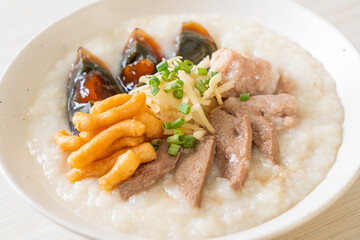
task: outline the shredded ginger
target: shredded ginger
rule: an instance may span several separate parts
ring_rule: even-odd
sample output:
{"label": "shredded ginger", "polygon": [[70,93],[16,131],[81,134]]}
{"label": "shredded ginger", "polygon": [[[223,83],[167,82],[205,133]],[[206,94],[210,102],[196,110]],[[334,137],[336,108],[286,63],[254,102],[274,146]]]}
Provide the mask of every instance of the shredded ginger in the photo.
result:
{"label": "shredded ginger", "polygon": [[[202,68],[209,69],[210,59],[208,56],[197,65],[192,66],[190,73],[187,73],[183,70],[179,70],[175,76],[174,80],[180,79],[184,83],[180,90],[183,90],[183,95],[181,99],[175,98],[172,93],[166,93],[164,90],[171,82],[164,81],[161,77],[161,73],[157,72],[156,74],[143,76],[140,78],[139,82],[144,85],[134,89],[129,93],[133,94],[140,91],[144,92],[147,96],[146,104],[151,108],[159,119],[164,122],[172,122],[180,117],[184,117],[186,123],[179,128],[185,134],[194,136],[198,140],[202,139],[206,132],[215,133],[215,130],[209,121],[205,113],[204,109],[208,110],[214,107],[223,104],[221,94],[234,86],[233,82],[222,84],[221,81],[222,78],[221,73],[216,73],[213,77],[210,71],[205,75],[202,76],[196,75],[197,68]],[[154,97],[152,94],[150,89],[149,82],[152,76],[156,76],[160,81],[160,90]],[[178,64],[177,61],[182,63],[180,56],[167,60],[168,64],[168,71],[173,71]],[[207,85],[207,90],[202,93],[195,87],[199,82],[208,78],[210,79]],[[184,114],[179,111],[179,107],[182,102],[192,107],[189,114]],[[165,130],[165,134],[173,135],[173,130]],[[214,99],[218,103],[214,106]]]}

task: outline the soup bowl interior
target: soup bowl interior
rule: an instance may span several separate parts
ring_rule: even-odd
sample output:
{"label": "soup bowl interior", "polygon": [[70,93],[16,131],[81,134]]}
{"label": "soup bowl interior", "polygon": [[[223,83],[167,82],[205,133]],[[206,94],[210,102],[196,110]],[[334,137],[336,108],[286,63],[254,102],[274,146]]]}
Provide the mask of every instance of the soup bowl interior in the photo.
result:
{"label": "soup bowl interior", "polygon": [[[199,1],[182,0],[181,5],[174,1],[159,0],[155,5],[145,0],[125,0],[123,1],[101,1],[87,7],[55,23],[36,37],[18,54],[2,77],[0,84],[0,156],[2,171],[14,188],[35,208],[50,219],[71,230],[88,237],[100,239],[111,239],[118,237],[125,239],[136,239],[91,223],[77,216],[63,206],[61,200],[47,190],[49,186],[41,166],[31,155],[25,145],[26,109],[31,97],[39,86],[39,82],[58,59],[62,58],[69,47],[78,46],[88,37],[104,30],[113,28],[126,19],[140,15],[192,13],[197,14],[230,14],[252,19],[298,43],[321,62],[337,83],[337,90],[345,111],[343,143],[339,150],[337,159],[324,181],[302,201],[285,213],[265,223],[245,231],[219,238],[220,239],[256,239],[274,237],[291,229],[314,217],[329,206],[347,190],[359,174],[360,159],[356,151],[356,135],[360,133],[360,118],[356,103],[360,102],[360,96],[357,92],[360,76],[360,57],[354,47],[333,27],[318,17],[294,3],[280,0],[268,1],[223,0],[220,5],[217,0]],[[98,16],[93,18],[87,16]]]}

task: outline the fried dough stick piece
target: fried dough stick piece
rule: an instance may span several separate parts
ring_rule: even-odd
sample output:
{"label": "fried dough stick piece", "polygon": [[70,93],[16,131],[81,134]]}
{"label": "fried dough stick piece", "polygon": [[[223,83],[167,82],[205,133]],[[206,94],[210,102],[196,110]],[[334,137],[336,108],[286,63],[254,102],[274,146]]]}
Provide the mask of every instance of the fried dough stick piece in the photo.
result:
{"label": "fried dough stick piece", "polygon": [[108,148],[118,139],[122,137],[137,137],[143,135],[145,131],[145,126],[141,122],[133,120],[126,120],[113,125],[105,130],[101,132],[97,135],[89,142],[85,144],[78,150],[70,154],[66,162],[72,167],[81,168],[89,164],[99,158],[104,151]]}
{"label": "fried dough stick piece", "polygon": [[65,152],[70,151],[75,151],[85,144],[85,141],[81,138],[77,136],[70,135],[64,130],[60,130],[56,132],[54,136],[54,141],[57,146],[59,146],[60,149]]}
{"label": "fried dough stick piece", "polygon": [[[131,99],[132,95],[128,94],[118,94],[113,96],[112,96],[101,101],[95,102],[93,107],[90,109],[90,113],[93,114],[103,113],[104,112],[114,107],[116,107],[120,106],[124,104]],[[150,114],[153,116],[155,116],[154,112],[146,105],[145,104],[142,110],[142,111]]]}
{"label": "fried dough stick piece", "polygon": [[120,156],[116,161],[116,162],[110,171],[99,179],[99,184],[101,189],[106,191],[110,191],[117,185],[123,181],[131,177],[131,176],[136,170],[140,164],[140,162],[139,158],[135,155],[133,151],[129,150],[128,151]]}
{"label": "fried dough stick piece", "polygon": [[146,127],[145,135],[149,138],[154,138],[152,139],[159,138],[163,138],[163,133],[164,131],[162,127],[162,121],[158,119],[150,114],[146,112],[140,112],[134,117],[134,121],[135,120],[142,122]]}
{"label": "fried dough stick piece", "polygon": [[109,172],[114,165],[117,159],[123,154],[130,150],[137,156],[141,163],[146,163],[155,160],[157,156],[155,151],[153,147],[150,143],[144,143],[137,146],[120,150],[116,152],[109,157],[92,163],[80,169],[74,168],[69,172],[67,176],[71,183],[82,180],[82,179],[90,177],[100,177],[104,175]]}
{"label": "fried dough stick piece", "polygon": [[74,125],[78,131],[91,131],[96,129],[105,128],[123,120],[132,118],[139,112],[144,108],[146,97],[145,93],[140,92],[135,95],[131,97],[131,99],[122,105],[117,107],[114,107],[102,113],[95,114],[91,114],[80,112],[75,113],[73,120]]}
{"label": "fried dough stick piece", "polygon": [[125,148],[137,146],[145,141],[145,137],[144,136],[141,136],[137,137],[124,137],[117,140],[107,149],[103,152],[99,158],[100,159],[107,157],[120,150]]}
{"label": "fried dough stick piece", "polygon": [[91,114],[95,114],[102,113],[112,108],[120,106],[124,104],[132,98],[132,95],[128,94],[116,94],[116,95],[109,97],[101,101],[99,101],[95,102],[93,106],[91,107],[90,112]]}

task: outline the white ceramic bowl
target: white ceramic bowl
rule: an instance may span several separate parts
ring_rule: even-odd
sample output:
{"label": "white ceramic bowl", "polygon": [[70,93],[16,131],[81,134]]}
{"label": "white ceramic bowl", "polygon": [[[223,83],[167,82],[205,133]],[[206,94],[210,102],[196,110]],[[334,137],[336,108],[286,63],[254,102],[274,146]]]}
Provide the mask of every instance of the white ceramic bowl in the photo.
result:
{"label": "white ceramic bowl", "polygon": [[[81,219],[68,210],[62,205],[61,201],[47,191],[44,184],[47,180],[43,174],[42,168],[31,156],[25,146],[25,110],[30,97],[36,90],[32,88],[44,75],[53,64],[63,56],[63,45],[81,45],[83,39],[105,29],[111,29],[124,19],[144,14],[179,13],[217,13],[238,15],[252,19],[298,43],[320,61],[335,80],[337,84],[337,90],[345,111],[343,143],[339,151],[337,160],[324,181],[303,200],[294,207],[280,216],[260,225],[245,231],[223,237],[218,239],[259,239],[273,237],[290,230],[312,218],[328,207],[345,192],[359,175],[360,159],[358,152],[357,136],[360,135],[360,113],[358,105],[360,98],[359,90],[360,68],[360,56],[352,45],[334,28],[317,16],[297,5],[291,2],[280,0],[271,1],[261,0],[250,1],[244,0],[222,0],[220,5],[218,0],[197,1],[189,0],[182,0],[180,5],[175,1],[160,0],[155,3],[145,0],[125,0],[121,1],[101,1],[85,8],[73,14],[54,24],[31,41],[16,57],[2,77],[0,84],[0,117],[0,157],[2,171],[14,188],[35,208],[50,219],[67,228],[85,236],[100,239],[133,239],[132,237],[113,232],[92,224]],[[91,19],[87,16],[98,16]]]}

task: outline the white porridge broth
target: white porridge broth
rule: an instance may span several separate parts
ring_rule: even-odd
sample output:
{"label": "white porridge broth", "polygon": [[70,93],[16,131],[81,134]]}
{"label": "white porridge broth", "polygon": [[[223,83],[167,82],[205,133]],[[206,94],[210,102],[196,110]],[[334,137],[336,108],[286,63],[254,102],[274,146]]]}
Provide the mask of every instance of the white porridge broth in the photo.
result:
{"label": "white porridge broth", "polygon": [[227,180],[219,176],[219,171],[214,163],[203,191],[201,208],[191,207],[172,179],[172,174],[166,175],[164,179],[147,191],[132,197],[127,201],[121,200],[116,189],[109,193],[99,190],[98,179],[90,178],[71,184],[66,175],[70,168],[66,162],[67,154],[62,152],[53,142],[53,134],[60,129],[69,130],[66,109],[67,79],[71,64],[75,59],[77,46],[70,47],[67,56],[57,62],[42,81],[28,109],[29,120],[27,145],[34,157],[42,166],[52,188],[67,207],[79,215],[120,232],[155,239],[187,239],[216,237],[234,233],[256,226],[277,216],[294,206],[315,188],[324,178],[336,159],[338,149],[342,141],[343,110],[336,92],[335,83],[319,62],[295,43],[253,22],[229,16],[207,16],[182,15],[178,16],[163,16],[136,18],[123,23],[111,32],[95,33],[93,37],[84,41],[83,46],[100,58],[108,65],[114,76],[118,74],[121,58],[120,54],[131,32],[137,27],[152,35],[163,49],[167,57],[173,56],[174,48],[174,40],[180,31],[182,22],[192,20],[201,23],[214,39],[218,47],[227,47],[249,56],[261,57],[269,61],[296,84],[291,93],[296,97],[298,106],[297,115],[298,119],[295,127],[287,131],[278,133],[280,152],[280,165],[274,165],[253,146],[252,153],[251,168],[242,190],[234,191]]}

